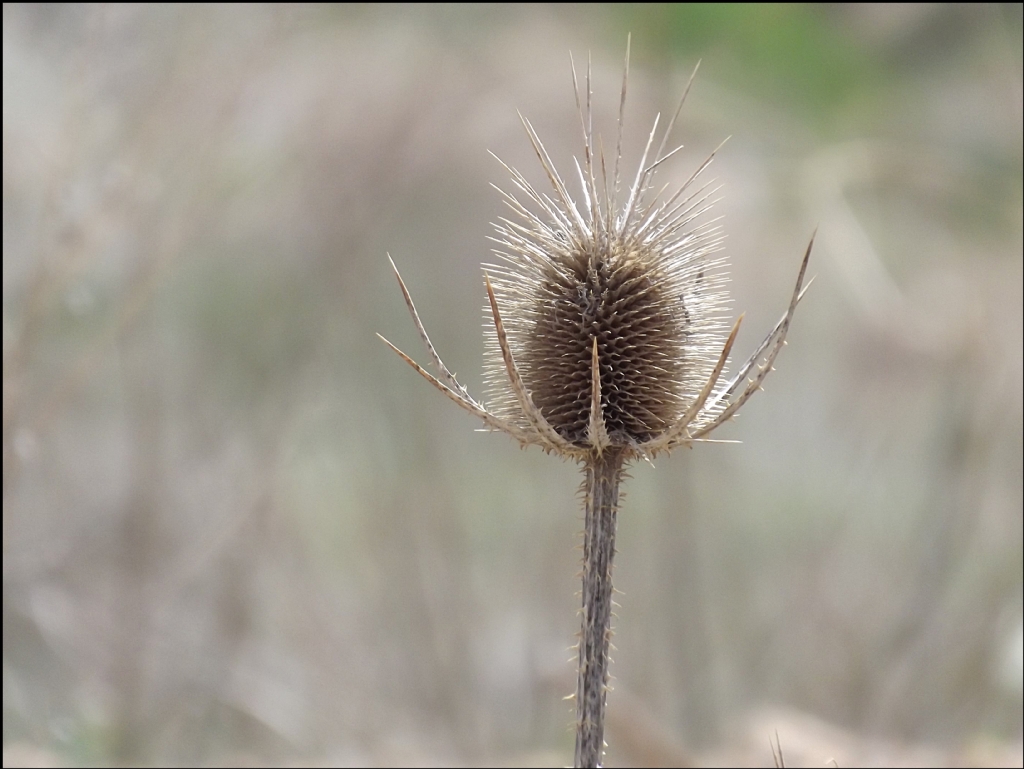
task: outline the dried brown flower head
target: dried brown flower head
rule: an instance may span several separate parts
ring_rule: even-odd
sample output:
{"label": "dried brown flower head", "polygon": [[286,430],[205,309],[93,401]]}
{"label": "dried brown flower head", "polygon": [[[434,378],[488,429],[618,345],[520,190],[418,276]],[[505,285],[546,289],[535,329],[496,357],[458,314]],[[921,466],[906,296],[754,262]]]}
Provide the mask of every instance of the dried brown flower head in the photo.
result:
{"label": "dried brown flower head", "polygon": [[611,578],[619,484],[625,463],[696,443],[733,416],[761,385],[785,341],[793,313],[804,292],[804,277],[813,241],[808,245],[786,313],[737,372],[723,384],[719,382],[742,318],[728,332],[723,317],[727,299],[718,225],[700,221],[711,205],[712,189],[697,183],[714,152],[675,193],[653,187],[656,169],[677,151],[663,152],[686,93],[651,157],[659,122],[656,118],[635,177],[620,197],[620,160],[629,53],[628,44],[615,153],[610,171],[602,152],[596,152],[591,117],[590,70],[582,99],[573,66],[573,79],[583,142],[583,162],[574,164],[580,188],[576,199],[527,119],[520,117],[553,191],[541,193],[517,170],[506,165],[517,194],[500,191],[513,215],[496,223],[499,264],[484,267],[488,314],[485,374],[491,398],[487,406],[473,399],[440,359],[428,337],[397,268],[395,274],[436,373],[432,375],[386,340],[399,356],[458,405],[482,419],[488,428],[584,464],[585,516],[582,625],[579,648],[576,766],[598,766],[602,757],[611,613]]}
{"label": "dried brown flower head", "polygon": [[802,289],[812,243],[808,245],[789,308],[752,356],[726,383],[718,384],[742,317],[726,336],[722,315],[727,302],[724,265],[714,254],[720,250],[721,230],[714,222],[696,223],[711,206],[709,184],[694,185],[715,156],[713,152],[678,190],[666,197],[664,187],[652,196],[655,170],[681,147],[662,154],[690,86],[666,129],[654,161],[648,164],[660,117],[656,119],[637,173],[620,208],[618,201],[620,153],[627,78],[623,80],[616,153],[610,179],[605,158],[594,153],[589,68],[584,102],[572,70],[584,143],[583,165],[576,164],[583,205],[577,203],[528,120],[520,117],[555,194],[540,193],[519,171],[504,164],[516,187],[533,208],[499,188],[514,216],[496,223],[499,264],[484,267],[491,325],[487,325],[485,374],[491,396],[488,407],[474,400],[444,365],[431,344],[405,286],[395,268],[405,299],[438,376],[433,376],[388,342],[389,346],[437,388],[492,429],[504,431],[524,445],[538,444],[546,451],[582,461],[611,447],[625,448],[627,455],[647,457],[698,441],[733,416],[762,383],[783,344]]}

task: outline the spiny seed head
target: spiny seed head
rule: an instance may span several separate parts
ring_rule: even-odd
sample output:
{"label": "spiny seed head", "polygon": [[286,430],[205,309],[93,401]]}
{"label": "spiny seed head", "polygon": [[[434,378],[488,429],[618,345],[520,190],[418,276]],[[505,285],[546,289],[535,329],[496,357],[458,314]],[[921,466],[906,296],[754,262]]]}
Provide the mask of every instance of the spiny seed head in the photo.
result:
{"label": "spiny seed head", "polygon": [[[605,158],[595,158],[589,122],[589,75],[586,114],[581,110],[584,144],[583,164],[577,163],[582,208],[569,192],[528,121],[523,123],[556,193],[554,198],[540,193],[517,171],[509,167],[514,183],[531,205],[503,192],[514,217],[496,222],[499,264],[485,267],[500,309],[510,349],[535,406],[555,431],[575,448],[586,451],[591,442],[593,349],[596,339],[600,386],[600,406],[610,446],[636,447],[651,442],[678,423],[697,398],[719,359],[726,327],[722,315],[728,301],[724,263],[713,255],[721,249],[719,227],[698,220],[710,208],[709,189],[693,184],[708,162],[672,195],[650,195],[660,157],[647,164],[658,120],[625,201],[619,205],[618,153],[614,160],[614,178],[607,179]],[[493,413],[525,430],[530,426],[509,378],[489,304],[485,309],[485,374]],[[691,424],[695,429],[714,420],[721,407],[703,410]]]}
{"label": "spiny seed head", "polygon": [[528,120],[522,121],[554,193],[539,193],[519,171],[505,165],[525,204],[511,194],[501,192],[514,215],[496,223],[499,264],[484,267],[488,298],[485,373],[492,401],[489,407],[475,400],[441,360],[420,320],[407,287],[392,262],[403,296],[436,374],[432,374],[384,339],[401,358],[454,403],[484,422],[487,429],[504,432],[519,442],[585,462],[589,468],[608,449],[620,460],[652,456],[699,441],[730,418],[760,387],[785,341],[796,306],[805,292],[804,278],[813,243],[808,244],[787,311],[757,349],[727,381],[720,381],[743,316],[723,341],[726,296],[724,263],[717,257],[721,236],[715,221],[701,222],[714,191],[694,183],[714,158],[713,154],[672,194],[652,193],[655,170],[676,151],[662,154],[676,118],[672,118],[651,163],[647,164],[659,123],[656,118],[634,180],[620,195],[619,171],[629,49],[621,96],[616,149],[610,176],[602,153],[595,158],[588,69],[585,108],[575,87],[583,141],[583,164],[575,163],[582,205],[578,205]]}

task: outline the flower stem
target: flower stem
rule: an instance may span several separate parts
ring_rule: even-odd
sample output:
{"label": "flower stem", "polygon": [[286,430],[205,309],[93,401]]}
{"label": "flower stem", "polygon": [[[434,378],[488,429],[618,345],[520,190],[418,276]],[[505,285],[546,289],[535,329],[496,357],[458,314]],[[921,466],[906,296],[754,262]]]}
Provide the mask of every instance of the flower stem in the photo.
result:
{"label": "flower stem", "polygon": [[577,731],[574,767],[599,767],[603,756],[605,711],[607,690],[612,591],[612,569],[618,501],[618,491],[626,456],[626,451],[613,448],[587,461],[585,471],[585,518],[582,595],[582,624],[579,645],[578,680],[576,697],[577,709]]}

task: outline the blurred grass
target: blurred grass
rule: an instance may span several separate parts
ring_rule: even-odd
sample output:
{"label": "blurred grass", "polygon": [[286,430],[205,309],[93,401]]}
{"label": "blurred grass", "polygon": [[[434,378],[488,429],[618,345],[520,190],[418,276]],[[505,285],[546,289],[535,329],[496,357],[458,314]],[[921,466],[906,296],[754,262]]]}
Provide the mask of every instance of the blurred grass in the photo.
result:
{"label": "blurred grass", "polygon": [[729,431],[743,446],[705,446],[633,472],[621,515],[614,704],[629,712],[609,734],[609,765],[642,765],[654,755],[699,763],[768,763],[762,723],[777,723],[786,754],[853,766],[869,754],[976,765],[1019,762],[1022,529],[1022,247],[1021,15],[1019,6],[490,6],[192,7],[4,5],[4,747],[30,761],[78,765],[292,763],[361,765],[563,763],[571,751],[568,647],[577,628],[577,470],[483,433],[391,356],[374,331],[413,352],[417,342],[384,253],[395,256],[444,357],[480,395],[481,264],[501,199],[486,184],[506,181],[486,149],[536,177],[515,108],[534,120],[560,168],[579,145],[566,54],[593,51],[597,121],[607,135],[614,119],[626,32],[634,34],[626,145],[631,154],[657,111],[670,109],[697,58],[704,62],[678,131],[688,146],[664,178],[681,181],[726,134],[734,137],[716,160],[736,310],[747,312],[741,355],[780,313],[805,239],[818,223],[817,276],[766,391]]}
{"label": "blurred grass", "polygon": [[852,11],[805,4],[730,4],[698,3],[690,4],[642,4],[619,6],[619,27],[631,30],[645,43],[638,55],[643,62],[658,56],[691,59],[695,57],[714,59],[717,80],[728,86],[757,96],[781,109],[826,126],[851,103],[874,93],[885,73],[885,63],[879,60],[864,41],[843,30],[843,21],[854,22]]}

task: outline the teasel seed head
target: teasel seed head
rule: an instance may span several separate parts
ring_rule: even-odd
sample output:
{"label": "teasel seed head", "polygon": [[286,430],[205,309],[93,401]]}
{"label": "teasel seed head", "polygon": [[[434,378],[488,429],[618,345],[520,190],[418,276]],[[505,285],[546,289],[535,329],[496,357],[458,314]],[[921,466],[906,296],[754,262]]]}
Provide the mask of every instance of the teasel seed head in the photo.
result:
{"label": "teasel seed head", "polygon": [[[529,208],[511,194],[503,193],[514,217],[496,223],[499,264],[485,266],[507,332],[508,344],[533,403],[551,426],[575,451],[588,452],[594,448],[590,433],[592,411],[594,351],[596,344],[600,403],[608,445],[638,449],[668,432],[695,402],[716,365],[727,328],[722,318],[728,302],[723,261],[714,255],[720,250],[720,228],[713,223],[700,223],[712,204],[713,189],[695,184],[710,159],[674,194],[659,204],[658,198],[648,201],[659,162],[646,166],[654,131],[624,206],[616,201],[618,180],[596,179],[595,153],[589,125],[590,99],[588,75],[583,165],[580,172],[582,208],[569,193],[528,121],[523,120],[537,154],[556,187],[556,200],[536,194],[517,170],[509,168],[516,186],[535,205]],[[494,322],[485,322],[486,372],[491,411],[527,430],[529,426],[508,376]],[[694,427],[710,422],[721,408],[701,411]]]}
{"label": "teasel seed head", "polygon": [[387,341],[397,354],[458,405],[481,419],[488,429],[506,432],[523,445],[539,445],[546,451],[586,463],[610,449],[627,459],[651,457],[698,441],[727,420],[760,388],[784,343],[795,308],[805,292],[804,278],[814,239],[808,245],[787,311],[752,355],[727,382],[719,383],[743,316],[726,332],[727,278],[720,252],[722,234],[716,220],[706,218],[717,190],[701,179],[717,149],[674,191],[655,187],[655,171],[682,147],[664,152],[697,70],[652,155],[661,117],[656,118],[635,175],[628,185],[620,179],[622,136],[628,77],[628,47],[621,94],[615,151],[610,164],[593,138],[590,65],[582,97],[574,65],[573,80],[583,144],[582,162],[574,161],[579,192],[572,193],[527,118],[520,117],[553,192],[540,192],[521,172],[499,160],[513,178],[514,194],[498,189],[513,214],[495,223],[498,264],[486,265],[485,377],[490,397],[488,406],[476,401],[445,366],[432,345],[397,269],[399,284],[437,375],[432,375]]}

